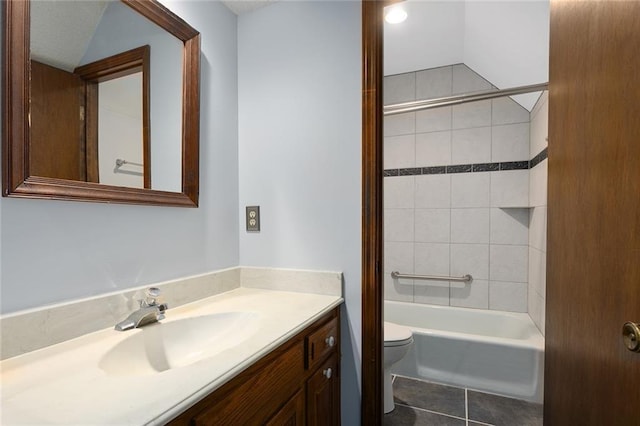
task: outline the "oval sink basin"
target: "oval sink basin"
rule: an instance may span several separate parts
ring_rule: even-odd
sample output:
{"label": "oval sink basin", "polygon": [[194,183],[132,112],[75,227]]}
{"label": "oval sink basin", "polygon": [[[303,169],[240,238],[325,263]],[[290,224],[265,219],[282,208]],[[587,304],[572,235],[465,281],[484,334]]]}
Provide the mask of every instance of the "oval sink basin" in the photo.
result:
{"label": "oval sink basin", "polygon": [[251,312],[226,312],[180,319],[173,321],[153,323],[133,331],[134,334],[120,342],[103,355],[98,366],[109,375],[124,376],[157,374],[168,370],[187,366],[220,353],[247,340],[257,331],[259,324],[259,315]]}

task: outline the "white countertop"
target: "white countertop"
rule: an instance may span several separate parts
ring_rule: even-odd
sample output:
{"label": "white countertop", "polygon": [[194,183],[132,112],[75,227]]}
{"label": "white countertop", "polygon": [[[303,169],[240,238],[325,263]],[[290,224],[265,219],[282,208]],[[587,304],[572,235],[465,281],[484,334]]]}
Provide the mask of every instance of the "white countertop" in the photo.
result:
{"label": "white countertop", "polygon": [[132,376],[109,376],[99,366],[99,361],[108,350],[134,333],[141,333],[141,329],[119,332],[112,329],[103,330],[0,362],[1,380],[1,424],[6,425],[21,424],[118,425],[164,424],[216,389],[267,353],[343,302],[342,297],[302,293],[244,288],[240,288],[167,311],[164,323],[184,318],[215,313],[238,311],[255,313],[260,317],[257,328],[250,339],[211,358],[202,360],[190,365],[153,374]]}

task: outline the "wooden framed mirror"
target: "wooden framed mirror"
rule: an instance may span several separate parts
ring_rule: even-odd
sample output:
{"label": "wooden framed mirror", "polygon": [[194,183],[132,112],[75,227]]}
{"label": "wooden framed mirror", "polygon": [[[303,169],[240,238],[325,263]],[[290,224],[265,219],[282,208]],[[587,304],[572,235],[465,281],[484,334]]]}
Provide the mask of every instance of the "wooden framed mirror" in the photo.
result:
{"label": "wooden framed mirror", "polygon": [[[3,3],[4,24],[3,79],[4,101],[3,105],[2,148],[3,196],[15,197],[116,203],[194,207],[198,206],[199,180],[199,92],[200,34],[179,17],[155,0],[123,0],[115,5],[134,12],[177,39],[181,48],[181,64],[170,64],[181,68],[181,81],[176,91],[182,95],[177,108],[180,123],[176,138],[176,153],[181,152],[181,159],[176,159],[176,155],[169,155],[181,168],[178,173],[176,190],[156,189],[151,182],[149,152],[157,148],[149,141],[149,133],[152,140],[154,123],[153,108],[149,119],[149,103],[153,106],[154,98],[146,96],[147,124],[140,129],[140,150],[144,163],[137,163],[120,159],[116,160],[115,170],[127,163],[140,165],[146,172],[130,173],[145,176],[139,187],[121,186],[117,184],[104,184],[97,174],[95,164],[71,179],[54,174],[42,177],[33,171],[43,169],[35,166],[36,153],[32,152],[39,144],[31,144],[33,115],[31,22],[31,0],[8,0]],[[88,80],[91,87],[83,89],[83,100],[87,93],[95,93],[96,82],[107,80],[94,75]],[[86,151],[93,148],[81,140],[81,161],[86,161]],[[125,63],[122,75],[128,75],[134,62]],[[112,63],[109,71],[112,75],[118,75],[118,63]],[[85,111],[82,105],[80,114],[84,130]],[[143,81],[142,86],[150,84],[148,76]],[[57,120],[66,125],[66,121],[55,116]],[[151,45],[151,62],[155,61]],[[159,104],[164,104],[159,100],[154,100]],[[86,133],[80,139],[86,139]]]}

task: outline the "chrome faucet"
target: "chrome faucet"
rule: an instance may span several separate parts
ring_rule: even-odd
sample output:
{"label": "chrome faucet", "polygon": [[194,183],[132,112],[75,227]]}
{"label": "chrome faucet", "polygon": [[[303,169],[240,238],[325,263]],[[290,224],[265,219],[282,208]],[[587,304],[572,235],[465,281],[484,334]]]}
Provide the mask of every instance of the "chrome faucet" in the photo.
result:
{"label": "chrome faucet", "polygon": [[167,303],[158,304],[157,300],[160,294],[160,289],[153,287],[146,290],[146,298],[139,301],[140,307],[139,309],[133,312],[124,320],[115,325],[115,330],[122,331],[140,327],[150,323],[156,322],[165,318],[164,312],[168,309]]}

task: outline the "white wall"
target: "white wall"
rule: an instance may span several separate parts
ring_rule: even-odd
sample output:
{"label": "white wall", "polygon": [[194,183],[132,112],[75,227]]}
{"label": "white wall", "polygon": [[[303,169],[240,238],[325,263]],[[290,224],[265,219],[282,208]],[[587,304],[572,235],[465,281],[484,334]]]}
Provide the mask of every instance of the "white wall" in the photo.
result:
{"label": "white wall", "polygon": [[361,236],[361,10],[359,2],[280,2],[239,17],[238,30],[239,62],[239,110],[240,220],[244,221],[244,205],[261,205],[261,233],[240,232],[240,264],[245,265],[344,271],[346,308],[342,312],[342,397],[343,425],[359,424],[360,403],[359,390],[361,315],[360,248]]}
{"label": "white wall", "polygon": [[116,163],[119,159],[132,163],[143,164],[143,146],[141,137],[143,128],[142,111],[143,107],[142,98],[142,72],[99,83],[98,88],[98,143],[99,182],[103,184],[139,188],[144,188],[144,178],[143,167],[132,164],[126,164],[116,169]]}
{"label": "white wall", "polygon": [[[527,312],[527,281],[529,201],[529,112],[507,97],[384,117],[385,211],[385,299],[409,302],[520,312]],[[437,97],[492,89],[489,83],[463,64],[385,77],[385,96],[395,102],[407,102],[423,96]],[[412,274],[454,276],[473,275],[472,283],[392,279],[391,271]]]}
{"label": "white wall", "polygon": [[[547,210],[548,160],[544,159],[530,170],[530,203],[531,207],[529,233],[529,278],[528,301],[528,311],[532,319],[544,335],[545,331],[546,277],[547,242]],[[548,92],[544,92],[531,113],[531,154],[532,159],[547,147],[548,125]]]}
{"label": "white wall", "polygon": [[239,260],[238,235],[237,74],[237,18],[219,2],[181,1],[176,0],[163,2],[202,33],[200,173],[200,207],[196,209],[116,205],[7,198],[0,198],[1,288],[1,313],[7,313],[27,308],[125,289],[146,284],[237,265]]}

